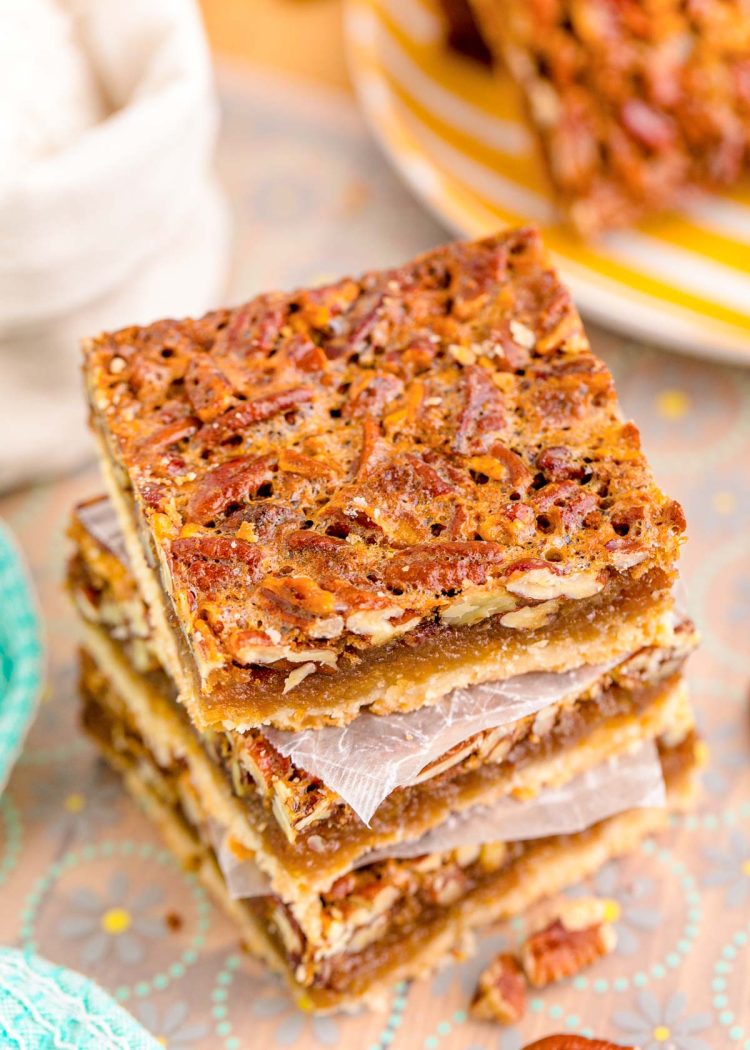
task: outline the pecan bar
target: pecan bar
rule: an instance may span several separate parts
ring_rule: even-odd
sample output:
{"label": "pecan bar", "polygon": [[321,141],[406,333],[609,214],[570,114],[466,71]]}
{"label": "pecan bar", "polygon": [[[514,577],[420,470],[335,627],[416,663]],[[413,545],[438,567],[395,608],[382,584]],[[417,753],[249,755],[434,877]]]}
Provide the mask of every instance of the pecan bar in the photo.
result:
{"label": "pecan bar", "polygon": [[[591,873],[609,858],[631,850],[642,836],[662,827],[668,817],[665,810],[647,809],[622,813],[575,835],[466,848],[404,860],[383,861],[346,873],[316,897],[316,908],[303,913],[277,896],[231,900],[216,862],[207,828],[206,796],[193,787],[183,765],[153,754],[128,718],[100,693],[84,662],[84,725],[111,764],[122,773],[129,791],[147,803],[146,811],[161,825],[171,848],[197,871],[235,922],[246,945],[284,973],[298,1002],[307,1009],[321,1010],[375,1001],[394,981],[425,974],[475,929],[517,913],[540,899]],[[679,744],[660,748],[672,806],[682,806],[688,802],[696,749],[694,734],[688,731]]]}
{"label": "pecan bar", "polygon": [[[139,676],[128,646],[130,633],[125,616],[113,630],[101,614],[116,606],[100,568],[113,558],[112,534],[98,501],[79,507],[71,532],[74,538],[85,532],[87,542],[79,544],[71,562],[70,586],[82,617],[92,626],[84,632],[85,645],[105,674],[132,705],[140,695],[136,718],[151,741],[163,740],[173,747],[184,736],[195,740],[188,763],[215,764],[224,774],[226,796],[234,796],[236,809],[253,828],[265,828],[259,847],[257,833],[240,825],[235,834],[243,848],[266,851],[303,886],[312,868],[318,877],[333,876],[370,849],[421,834],[445,820],[450,813],[511,794],[526,797],[563,782],[643,738],[658,735],[681,702],[680,668],[694,645],[693,627],[686,621],[675,631],[675,646],[669,650],[642,650],[608,671],[586,690],[505,727],[473,735],[427,766],[414,784],[398,790],[384,801],[367,827],[334,791],[278,753],[262,730],[208,730],[200,735],[179,712],[169,678],[164,673]],[[119,562],[115,578],[122,591],[124,562]],[[93,561],[88,555],[97,545],[101,549]]]}
{"label": "pecan bar", "polygon": [[746,170],[750,148],[750,10],[742,0],[685,4],[676,0],[626,0],[616,3],[594,0],[471,0],[472,7],[491,51],[519,85],[540,140],[550,177],[566,215],[585,237],[686,203],[700,190],[730,186]]}
{"label": "pecan bar", "polygon": [[636,426],[623,420],[608,369],[592,354],[577,314],[533,229],[438,249],[402,267],[310,290],[263,295],[240,308],[103,335],[85,344],[85,378],[108,483],[167,667],[196,726],[241,729],[268,723],[282,729],[348,722],[365,706],[378,713],[432,704],[454,688],[535,670],[562,670],[587,662],[602,662],[669,639],[670,587],[684,522],[681,509],[657,489],[641,450]]}

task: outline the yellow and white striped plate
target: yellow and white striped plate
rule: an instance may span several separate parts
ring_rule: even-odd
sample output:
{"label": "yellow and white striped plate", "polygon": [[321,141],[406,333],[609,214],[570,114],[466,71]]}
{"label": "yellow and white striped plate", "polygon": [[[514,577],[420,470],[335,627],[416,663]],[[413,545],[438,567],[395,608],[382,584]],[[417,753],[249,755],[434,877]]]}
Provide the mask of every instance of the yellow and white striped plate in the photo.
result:
{"label": "yellow and white striped plate", "polygon": [[346,0],[346,33],[351,71],[366,116],[389,157],[419,195],[459,235],[477,236],[507,224],[535,223],[540,225],[581,310],[592,319],[630,334],[679,350],[750,363],[750,185],[724,195],[703,197],[686,214],[650,221],[630,230],[611,233],[592,246],[583,245],[560,226],[533,140],[524,119],[514,87],[478,64],[451,53],[444,47],[436,0]]}

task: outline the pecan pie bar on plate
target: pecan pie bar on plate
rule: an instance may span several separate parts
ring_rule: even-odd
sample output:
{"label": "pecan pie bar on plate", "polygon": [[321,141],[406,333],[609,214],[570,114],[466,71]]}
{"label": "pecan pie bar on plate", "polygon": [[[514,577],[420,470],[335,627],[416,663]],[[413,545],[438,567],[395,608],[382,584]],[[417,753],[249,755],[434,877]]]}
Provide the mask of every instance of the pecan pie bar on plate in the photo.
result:
{"label": "pecan pie bar on plate", "polygon": [[476,929],[582,877],[665,822],[666,807],[686,804],[699,751],[681,670],[697,639],[691,622],[675,610],[672,590],[684,520],[680,508],[656,488],[633,425],[621,415],[609,372],[591,351],[576,312],[532,229],[438,249],[402,267],[305,291],[266,294],[239,308],[102,335],[84,346],[87,390],[109,495],[75,509],[68,583],[81,623],[83,724],[185,861],[193,864],[235,921],[246,944],[284,973],[299,1003],[316,1010],[374,1002],[390,982],[427,972]]}
{"label": "pecan pie bar on plate", "polygon": [[523,92],[530,118],[537,131],[551,179],[569,219],[585,236],[634,222],[644,216],[690,204],[699,190],[732,186],[746,169],[750,147],[750,11],[744,2],[683,4],[680,0],[627,2],[614,4],[576,0],[471,0],[471,6],[494,59],[508,71]]}

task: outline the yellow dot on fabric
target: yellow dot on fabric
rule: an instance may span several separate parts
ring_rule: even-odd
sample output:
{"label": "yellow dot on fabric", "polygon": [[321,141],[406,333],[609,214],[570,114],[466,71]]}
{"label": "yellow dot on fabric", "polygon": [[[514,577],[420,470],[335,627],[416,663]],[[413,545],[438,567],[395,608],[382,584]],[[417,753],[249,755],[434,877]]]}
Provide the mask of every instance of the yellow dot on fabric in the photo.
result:
{"label": "yellow dot on fabric", "polygon": [[736,508],[736,498],[733,492],[726,491],[718,491],[713,496],[713,504],[716,512],[725,515],[731,514]]}
{"label": "yellow dot on fabric", "polygon": [[108,910],[103,914],[101,921],[102,928],[108,933],[112,935],[117,935],[126,931],[131,926],[131,914],[125,909],[116,907]]}
{"label": "yellow dot on fabric", "polygon": [[670,421],[675,421],[684,417],[690,411],[690,401],[687,395],[683,391],[676,389],[666,389],[659,393],[656,400],[657,408],[661,416]]}
{"label": "yellow dot on fabric", "polygon": [[662,1025],[655,1027],[652,1034],[654,1039],[660,1042],[665,1042],[670,1036],[670,1030],[665,1026]]}
{"label": "yellow dot on fabric", "polygon": [[744,874],[750,876],[750,857],[742,863],[742,870]]}
{"label": "yellow dot on fabric", "polygon": [[71,813],[79,813],[85,808],[86,800],[82,794],[74,792],[65,797],[64,806],[67,811]]}
{"label": "yellow dot on fabric", "polygon": [[156,1042],[163,1046],[168,1046],[168,1041],[166,1037],[162,1035],[158,1035],[160,1036],[156,1036]]}
{"label": "yellow dot on fabric", "polygon": [[619,920],[621,913],[621,906],[615,899],[608,899],[604,901],[604,921],[610,923],[614,923]]}
{"label": "yellow dot on fabric", "polygon": [[708,762],[710,757],[710,750],[705,741],[700,740],[696,742],[694,749],[694,757],[697,764],[704,767]]}

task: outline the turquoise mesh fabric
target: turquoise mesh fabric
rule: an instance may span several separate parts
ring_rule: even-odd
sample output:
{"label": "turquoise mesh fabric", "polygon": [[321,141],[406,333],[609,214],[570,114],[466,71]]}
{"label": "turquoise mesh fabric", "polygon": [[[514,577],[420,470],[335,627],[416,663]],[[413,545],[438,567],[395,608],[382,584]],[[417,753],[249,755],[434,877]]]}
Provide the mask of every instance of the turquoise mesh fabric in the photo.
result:
{"label": "turquoise mesh fabric", "polygon": [[74,971],[53,964],[37,956],[6,948],[0,950],[0,1046],[6,1050],[159,1050],[159,1044],[122,1008],[111,999],[98,985]]}
{"label": "turquoise mesh fabric", "polygon": [[16,543],[7,527],[0,520],[0,793],[7,782],[13,764],[21,749],[26,732],[35,712],[42,681],[42,652],[39,621],[29,582]]}

